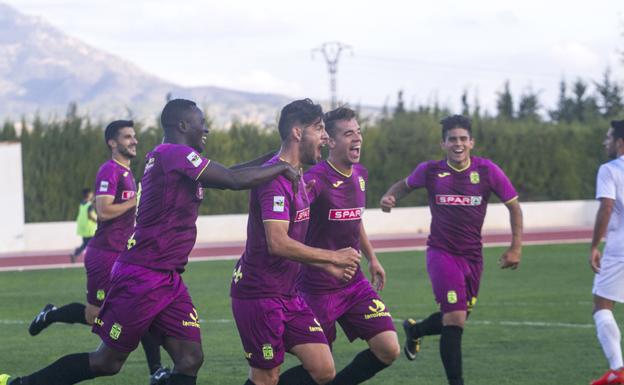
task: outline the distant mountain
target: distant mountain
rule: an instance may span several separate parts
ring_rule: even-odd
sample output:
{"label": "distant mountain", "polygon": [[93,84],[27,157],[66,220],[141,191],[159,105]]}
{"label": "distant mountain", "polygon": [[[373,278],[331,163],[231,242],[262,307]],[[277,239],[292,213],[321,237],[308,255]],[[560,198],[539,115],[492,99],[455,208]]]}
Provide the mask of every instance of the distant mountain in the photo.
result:
{"label": "distant mountain", "polygon": [[96,119],[108,119],[112,117],[132,117],[149,121],[157,116],[165,102],[166,95],[193,99],[203,107],[207,107],[208,112],[218,125],[223,126],[235,116],[240,120],[267,123],[274,122],[278,110],[292,98],[283,95],[250,93],[215,87],[183,87],[163,80],[118,57],[95,48],[65,34],[40,18],[28,16],[5,4],[0,3],[0,120],[8,118],[17,119],[22,115],[31,116],[38,113],[43,117],[64,115],[70,102],[76,102],[80,112]]}

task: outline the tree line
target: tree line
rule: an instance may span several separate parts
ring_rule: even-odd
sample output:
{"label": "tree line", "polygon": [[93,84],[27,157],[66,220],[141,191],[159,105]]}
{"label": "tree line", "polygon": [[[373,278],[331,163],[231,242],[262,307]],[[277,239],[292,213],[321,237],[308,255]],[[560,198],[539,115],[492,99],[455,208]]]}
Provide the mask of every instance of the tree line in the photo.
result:
{"label": "tree line", "polygon": [[[612,118],[622,118],[624,107],[621,87],[606,73],[600,82],[589,83],[579,79],[571,83],[570,92],[565,81],[561,81],[558,105],[544,113],[539,100],[539,93],[529,90],[521,94],[516,104],[507,82],[497,96],[496,113],[482,112],[478,103],[469,106],[467,93],[461,94],[462,108],[461,113],[473,117],[474,155],[490,158],[503,168],[518,190],[522,201],[593,199],[596,170],[606,159],[601,143]],[[26,222],[33,222],[70,220],[75,219],[81,188],[93,186],[98,167],[110,156],[102,136],[105,124],[93,122],[87,117],[77,115],[75,106],[71,105],[65,118],[46,121],[36,117],[31,122],[6,120],[0,130],[0,141],[19,141],[22,145],[22,155]],[[441,133],[439,121],[452,112],[435,104],[407,109],[399,92],[398,101],[392,109],[384,107],[381,118],[373,121],[362,119],[361,123],[364,137],[361,162],[368,168],[367,207],[376,208],[381,196],[392,183],[408,175],[418,163],[430,159],[441,159],[444,155],[440,149]],[[232,165],[278,149],[281,141],[275,127],[264,127],[247,123],[234,122],[228,130],[212,129],[207,142],[205,155],[226,165]],[[206,189],[200,214],[245,213],[248,208],[248,193]],[[162,140],[162,128],[157,125],[137,125],[138,153],[131,166],[136,179],[142,176],[144,155]],[[428,202],[424,191],[407,196],[401,206],[424,205]],[[15,127],[29,127],[19,131]]]}

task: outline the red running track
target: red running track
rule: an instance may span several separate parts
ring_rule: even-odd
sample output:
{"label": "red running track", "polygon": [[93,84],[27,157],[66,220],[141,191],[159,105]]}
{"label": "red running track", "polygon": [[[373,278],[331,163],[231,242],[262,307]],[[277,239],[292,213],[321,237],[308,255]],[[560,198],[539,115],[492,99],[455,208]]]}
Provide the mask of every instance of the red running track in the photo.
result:
{"label": "red running track", "polygon": [[[70,250],[58,250],[54,251],[0,254],[0,271],[32,270],[77,267],[83,267],[81,258],[74,264],[70,263],[69,256]],[[529,244],[567,243],[586,242],[591,240],[592,228],[558,228],[556,229],[526,230],[523,236],[523,244]],[[230,243],[209,243],[197,244],[190,254],[190,261],[229,259],[237,258],[241,255],[244,248],[244,242],[234,242]],[[376,252],[425,249],[427,234],[409,235],[405,234],[370,237]],[[508,244],[511,238],[508,232],[483,233],[483,241],[486,246],[495,246]]]}

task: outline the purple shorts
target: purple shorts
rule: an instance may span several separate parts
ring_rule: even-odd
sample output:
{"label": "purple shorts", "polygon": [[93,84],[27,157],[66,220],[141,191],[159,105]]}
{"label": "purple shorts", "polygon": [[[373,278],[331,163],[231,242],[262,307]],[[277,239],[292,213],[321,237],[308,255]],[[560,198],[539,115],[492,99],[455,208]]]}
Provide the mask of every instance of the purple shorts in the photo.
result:
{"label": "purple shorts", "polygon": [[426,255],[427,259],[427,270],[429,275],[436,301],[439,305],[442,313],[446,313],[454,311],[470,311],[476,302],[480,284],[480,280],[483,267],[482,261],[472,261],[462,257],[452,255],[445,251],[430,247],[427,251]]}
{"label": "purple shorts", "polygon": [[153,270],[142,266],[127,264],[119,261],[113,266],[110,290],[94,323],[92,331],[100,336],[102,340],[107,346],[122,352],[131,352],[137,347],[141,338],[148,330],[156,336],[162,338],[168,337],[201,343],[199,317],[186,287],[179,273],[175,272]]}
{"label": "purple shorts", "polygon": [[395,330],[392,318],[385,305],[366,279],[363,279],[353,285],[335,293],[321,294],[302,293],[303,297],[317,317],[330,344],[336,340],[336,320],[340,325],[350,341],[360,338],[367,341],[382,332]]}
{"label": "purple shorts", "polygon": [[109,292],[112,268],[120,252],[112,251],[106,251],[87,246],[85,253],[84,262],[87,275],[87,291],[86,295],[88,303],[95,306],[100,307]]}
{"label": "purple shorts", "polygon": [[283,364],[285,352],[290,350],[295,346],[310,343],[317,343],[328,344],[322,328],[309,307],[301,297],[295,297],[290,299],[278,298],[242,299],[232,297],[232,310],[244,349],[246,358],[250,366],[262,369],[271,369]]}

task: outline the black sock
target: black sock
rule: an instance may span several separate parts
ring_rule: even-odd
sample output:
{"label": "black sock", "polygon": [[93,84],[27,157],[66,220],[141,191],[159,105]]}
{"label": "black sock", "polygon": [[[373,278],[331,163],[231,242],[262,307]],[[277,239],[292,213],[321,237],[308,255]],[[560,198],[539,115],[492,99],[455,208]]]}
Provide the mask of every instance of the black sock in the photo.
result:
{"label": "black sock", "polygon": [[196,385],[197,377],[195,376],[188,376],[183,374],[177,373],[172,373],[168,380],[167,384],[170,385]]}
{"label": "black sock", "polygon": [[357,354],[351,363],[341,370],[330,384],[333,385],[353,385],[361,383],[374,376],[378,372],[389,366],[378,359],[369,348]]}
{"label": "black sock", "polygon": [[86,306],[84,304],[76,303],[70,303],[54,310],[48,312],[45,317],[45,322],[49,324],[57,322],[74,324],[72,323],[79,323],[89,325],[85,319],[85,310]]}
{"label": "black sock", "polygon": [[59,359],[47,367],[29,375],[21,378],[21,384],[26,385],[56,385],[61,384],[66,385],[75,384],[85,380],[92,379],[96,377],[91,370],[89,360],[89,353],[79,353],[65,356]]}
{"label": "black sock", "polygon": [[423,336],[432,335],[437,335],[441,333],[442,329],[442,312],[437,312],[432,314],[427,318],[417,323],[411,327],[411,334],[413,338],[419,338]]}
{"label": "black sock", "polygon": [[446,373],[448,381],[450,385],[463,385],[462,364],[461,341],[463,330],[460,326],[443,326],[440,339],[440,354]]}
{"label": "black sock", "polygon": [[291,368],[282,373],[279,378],[278,385],[318,385],[310,375],[308,371],[304,369],[302,365]]}
{"label": "black sock", "polygon": [[144,350],[150,374],[151,375],[153,374],[162,366],[161,362],[160,345],[158,339],[149,332],[146,332],[141,339],[141,343]]}

